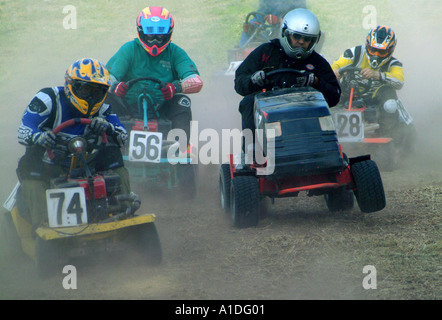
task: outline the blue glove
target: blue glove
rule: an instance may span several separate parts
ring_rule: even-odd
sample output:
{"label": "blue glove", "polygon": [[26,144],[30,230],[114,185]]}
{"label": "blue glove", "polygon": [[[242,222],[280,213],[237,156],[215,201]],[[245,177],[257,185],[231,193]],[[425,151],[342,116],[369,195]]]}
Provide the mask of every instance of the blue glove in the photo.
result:
{"label": "blue glove", "polygon": [[34,144],[41,146],[45,148],[51,148],[55,147],[56,143],[56,138],[55,134],[51,131],[46,131],[44,132],[36,133],[33,138]]}

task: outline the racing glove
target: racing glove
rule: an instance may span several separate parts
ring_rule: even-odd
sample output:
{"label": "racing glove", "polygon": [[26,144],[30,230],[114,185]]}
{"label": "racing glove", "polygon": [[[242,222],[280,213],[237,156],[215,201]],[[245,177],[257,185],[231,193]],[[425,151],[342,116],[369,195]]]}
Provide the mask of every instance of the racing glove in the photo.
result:
{"label": "racing glove", "polygon": [[312,86],[313,85],[315,80],[315,76],[314,73],[306,72],[305,73],[303,76],[299,76],[296,78],[297,86],[300,87]]}
{"label": "racing glove", "polygon": [[129,87],[123,82],[119,82],[115,88],[114,91],[115,95],[119,97],[124,98],[127,93],[129,89]]}
{"label": "racing glove", "polygon": [[101,117],[96,117],[92,119],[90,126],[91,131],[95,134],[100,135],[105,132],[105,133],[109,134],[113,132],[114,130],[113,126],[105,119]]}
{"label": "racing glove", "polygon": [[251,79],[252,83],[261,87],[264,86],[265,74],[266,73],[262,70],[260,70],[256,72],[251,76]]}
{"label": "racing glove", "polygon": [[55,147],[56,143],[56,138],[55,134],[51,131],[44,131],[46,132],[41,132],[34,134],[33,138],[34,144],[41,146],[45,148],[51,148]]}
{"label": "racing glove", "polygon": [[269,14],[265,16],[265,21],[271,25],[275,25],[279,23],[280,21],[280,20],[277,16],[270,14]]}
{"label": "racing glove", "polygon": [[172,99],[175,94],[177,90],[175,85],[172,83],[167,83],[165,87],[161,88],[161,91],[165,100],[168,100]]}

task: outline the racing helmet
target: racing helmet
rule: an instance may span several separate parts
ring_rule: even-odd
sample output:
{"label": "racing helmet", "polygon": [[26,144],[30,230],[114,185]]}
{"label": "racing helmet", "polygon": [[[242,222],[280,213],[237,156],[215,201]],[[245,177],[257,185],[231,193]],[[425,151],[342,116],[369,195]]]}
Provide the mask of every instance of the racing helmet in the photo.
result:
{"label": "racing helmet", "polygon": [[[280,27],[279,38],[282,47],[287,55],[295,59],[306,59],[313,51],[320,38],[321,34],[319,22],[317,18],[310,10],[302,8],[297,8],[289,12],[284,16]],[[291,35],[296,39],[303,37],[305,41],[311,41],[307,49],[307,50],[301,47],[294,47],[290,44],[289,35]]]}
{"label": "racing helmet", "polygon": [[137,26],[138,38],[145,49],[150,55],[157,56],[166,49],[171,40],[174,25],[174,21],[169,11],[163,7],[145,7],[140,13],[137,18]]}
{"label": "racing helmet", "polygon": [[365,47],[370,66],[374,69],[378,69],[383,65],[390,60],[395,49],[397,41],[395,34],[390,27],[384,25],[380,25],[370,31],[367,36],[366,43]]}
{"label": "racing helmet", "polygon": [[75,108],[87,117],[95,114],[103,103],[106,97],[108,90],[111,85],[111,81],[109,73],[106,67],[102,63],[95,59],[87,58],[83,58],[73,63],[67,70],[65,76],[64,92],[71,103]]}

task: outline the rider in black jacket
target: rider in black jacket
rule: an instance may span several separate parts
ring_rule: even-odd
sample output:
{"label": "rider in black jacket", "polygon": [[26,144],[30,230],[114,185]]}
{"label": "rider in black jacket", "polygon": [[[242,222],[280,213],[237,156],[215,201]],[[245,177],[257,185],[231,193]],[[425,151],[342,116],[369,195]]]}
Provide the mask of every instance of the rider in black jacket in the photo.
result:
{"label": "rider in black jacket", "polygon": [[328,62],[320,55],[314,49],[319,40],[321,33],[318,20],[312,12],[306,9],[294,9],[283,18],[279,38],[263,44],[250,53],[235,72],[235,91],[244,97],[240,103],[239,110],[242,116],[242,130],[249,129],[254,132],[255,128],[253,114],[254,96],[265,87],[265,78],[266,72],[284,68],[289,68],[302,71],[296,79],[297,86],[310,86],[321,92],[331,108],[339,102],[341,91],[339,84]]}

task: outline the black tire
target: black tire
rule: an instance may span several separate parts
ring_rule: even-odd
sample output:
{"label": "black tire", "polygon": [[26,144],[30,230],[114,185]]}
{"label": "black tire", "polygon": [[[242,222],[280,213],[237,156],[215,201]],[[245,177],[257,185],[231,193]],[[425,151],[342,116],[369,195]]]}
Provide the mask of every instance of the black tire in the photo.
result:
{"label": "black tire", "polygon": [[178,184],[180,191],[185,198],[190,199],[194,199],[197,194],[197,172],[198,172],[196,164],[178,164],[177,172]]}
{"label": "black tire", "polygon": [[260,200],[258,180],[252,176],[236,176],[231,182],[231,187],[230,204],[233,224],[235,227],[242,228],[255,226],[258,224],[260,215]]}
{"label": "black tire", "polygon": [[333,212],[351,210],[354,206],[354,194],[352,190],[341,188],[332,191],[324,195],[325,200],[328,208],[330,212]]}
{"label": "black tire", "polygon": [[140,255],[141,260],[145,263],[149,265],[156,266],[162,263],[162,249],[158,233],[156,227],[154,223],[148,223],[146,224],[138,225],[131,228],[130,233],[131,238],[132,242],[136,250]]}
{"label": "black tire", "polygon": [[221,206],[225,213],[226,212],[230,212],[230,191],[231,179],[230,168],[229,164],[222,164],[220,168],[219,175],[219,188],[220,194]]}
{"label": "black tire", "polygon": [[351,171],[356,188],[354,192],[356,198],[360,209],[362,212],[367,213],[379,211],[385,207],[386,201],[382,180],[377,166],[375,162],[371,160],[366,160],[353,164],[351,167]]}
{"label": "black tire", "polygon": [[60,264],[59,245],[56,240],[44,240],[37,236],[35,244],[35,261],[38,273],[40,277],[45,278],[55,275],[58,271],[57,269]]}
{"label": "black tire", "polygon": [[1,214],[0,221],[0,256],[7,257],[11,257],[20,252],[22,252],[21,247],[21,242],[16,229],[10,212],[6,212]]}

